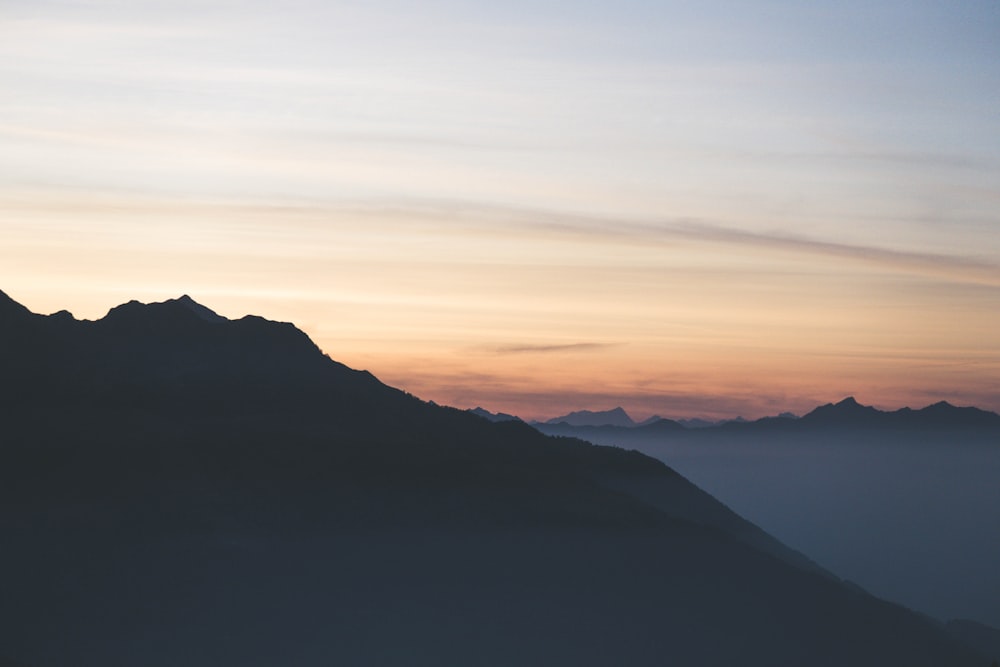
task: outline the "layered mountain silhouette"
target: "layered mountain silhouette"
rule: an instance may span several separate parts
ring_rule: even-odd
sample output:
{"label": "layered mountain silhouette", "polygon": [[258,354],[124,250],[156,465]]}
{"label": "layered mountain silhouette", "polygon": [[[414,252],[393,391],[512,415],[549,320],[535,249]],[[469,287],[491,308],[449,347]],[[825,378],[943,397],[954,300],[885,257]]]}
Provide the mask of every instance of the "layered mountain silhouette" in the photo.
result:
{"label": "layered mountain silhouette", "polygon": [[[934,430],[1000,430],[1000,415],[974,407],[957,407],[944,400],[917,410],[906,407],[893,411],[885,411],[858,403],[854,397],[848,397],[838,402],[819,406],[800,418],[790,413],[748,421],[740,418],[715,422],[693,419],[675,421],[667,419],[648,420],[641,425],[614,423],[610,420],[597,419],[595,423],[572,423],[562,417],[543,422],[532,422],[542,433],[588,439],[618,436],[621,441],[647,438],[658,433],[676,432],[680,430],[701,431],[709,437],[721,431],[747,433],[764,433],[771,432],[792,433],[825,432],[860,429],[929,431]],[[607,413],[582,411],[591,415],[602,415]]]}
{"label": "layered mountain silhouette", "polygon": [[637,425],[623,426],[607,423],[596,425],[574,425],[565,421],[540,423],[532,422],[531,426],[548,435],[580,438],[590,441],[610,438],[621,435],[634,438],[647,438],[687,431],[687,427],[676,421],[663,418]]}
{"label": "layered mountain silhouette", "polygon": [[251,316],[229,321],[187,297],[154,304],[126,303],[96,321],[79,321],[67,312],[38,316],[0,293],[0,519],[6,543],[0,555],[0,654],[31,667],[268,665],[663,665],[882,665],[889,664],[982,665],[987,658],[962,645],[939,624],[847,585],[740,517],[658,461],[635,452],[543,435],[519,421],[494,422],[463,411],[431,405],[329,359],[296,327]]}
{"label": "layered mountain silhouette", "polygon": [[967,428],[973,429],[988,428],[1000,429],[1000,415],[973,407],[956,407],[944,401],[916,410],[905,408],[894,411],[882,411],[870,406],[861,405],[851,396],[837,403],[820,406],[803,416],[800,420],[755,422],[759,426],[778,426],[786,428],[809,428],[817,426],[844,428],[908,428],[912,429]]}

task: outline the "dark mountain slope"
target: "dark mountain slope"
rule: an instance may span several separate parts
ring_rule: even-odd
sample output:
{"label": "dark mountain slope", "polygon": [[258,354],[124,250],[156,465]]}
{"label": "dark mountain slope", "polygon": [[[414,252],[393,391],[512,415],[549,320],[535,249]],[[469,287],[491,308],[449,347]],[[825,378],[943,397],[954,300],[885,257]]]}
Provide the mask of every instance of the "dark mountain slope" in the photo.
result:
{"label": "dark mountain slope", "polygon": [[662,464],[637,453],[547,437],[518,422],[492,423],[465,412],[432,406],[328,359],[296,328],[251,317],[229,322],[187,299],[120,306],[99,322],[33,315],[0,297],[0,519],[6,541],[0,560],[0,652],[38,667],[256,665],[518,664],[985,665],[983,659],[958,647],[942,628],[794,562],[754,529]]}
{"label": "dark mountain slope", "polygon": [[946,623],[947,631],[965,644],[974,648],[982,654],[992,658],[994,664],[1000,660],[1000,630],[971,620],[953,620]]}

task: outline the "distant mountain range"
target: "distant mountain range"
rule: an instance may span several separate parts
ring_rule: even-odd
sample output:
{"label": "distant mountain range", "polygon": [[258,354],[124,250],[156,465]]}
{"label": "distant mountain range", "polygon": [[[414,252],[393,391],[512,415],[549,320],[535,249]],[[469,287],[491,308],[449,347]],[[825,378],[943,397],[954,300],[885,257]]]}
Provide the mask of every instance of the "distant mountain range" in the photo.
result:
{"label": "distant mountain range", "polygon": [[[821,405],[800,418],[789,412],[750,421],[739,417],[715,422],[698,419],[673,420],[656,417],[637,423],[620,407],[605,411],[593,411],[583,410],[542,422],[529,422],[546,434],[583,437],[595,433],[610,434],[621,430],[624,435],[643,436],[658,432],[664,433],[681,429],[718,429],[760,432],[771,430],[796,431],[864,428],[869,429],[1000,429],[1000,415],[974,407],[957,407],[943,401],[915,410],[908,407],[893,411],[884,411],[858,403],[852,396],[837,402]],[[481,413],[490,414],[481,408]]]}
{"label": "distant mountain range", "polygon": [[768,420],[758,420],[755,427],[806,428],[818,426],[841,428],[842,427],[935,429],[940,428],[1000,428],[1000,415],[974,407],[957,407],[944,401],[916,410],[907,407],[894,411],[882,411],[870,406],[861,405],[851,396],[835,404],[828,404],[818,407],[795,422]]}
{"label": "distant mountain range", "polygon": [[[149,667],[387,665],[846,665],[925,664],[987,667],[987,656],[952,637],[944,626],[850,586],[749,523],[660,462],[638,453],[545,435],[516,420],[497,421],[429,404],[328,358],[295,326],[252,316],[230,321],[187,297],[151,304],[128,302],[96,321],[79,321],[67,312],[38,316],[0,292],[0,524],[5,536],[0,558],[0,654],[31,667]],[[684,429],[673,421],[661,420],[633,429]]]}

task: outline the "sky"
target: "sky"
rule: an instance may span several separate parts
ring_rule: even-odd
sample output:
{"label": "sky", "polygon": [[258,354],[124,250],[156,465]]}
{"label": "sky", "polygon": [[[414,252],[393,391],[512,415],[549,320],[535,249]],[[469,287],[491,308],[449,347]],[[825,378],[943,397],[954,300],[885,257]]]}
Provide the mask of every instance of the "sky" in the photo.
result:
{"label": "sky", "polygon": [[430,401],[538,417],[622,405],[635,417],[755,417],[810,408],[848,395],[886,409],[945,401],[1000,411],[1000,5],[993,0],[838,2],[616,0],[487,2],[135,0],[0,0],[0,289],[38,313],[67,310],[91,320],[126,300],[158,301],[186,294],[231,318],[250,313],[298,324],[332,357]]}

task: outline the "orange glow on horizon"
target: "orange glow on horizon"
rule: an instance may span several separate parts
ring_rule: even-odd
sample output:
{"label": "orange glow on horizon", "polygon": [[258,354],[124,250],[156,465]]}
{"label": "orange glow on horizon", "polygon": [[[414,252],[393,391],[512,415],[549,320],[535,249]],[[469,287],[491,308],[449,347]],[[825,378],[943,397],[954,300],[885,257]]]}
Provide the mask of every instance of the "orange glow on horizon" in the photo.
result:
{"label": "orange glow on horizon", "polygon": [[[186,293],[229,318],[251,313],[298,324],[334,359],[376,373],[383,381],[439,403],[515,413],[530,420],[581,409],[606,409],[620,404],[636,416],[758,417],[787,410],[799,412],[851,394],[881,406],[920,406],[942,399],[1000,410],[999,282],[991,282],[987,264],[971,274],[957,261],[876,252],[757,238],[648,223],[622,227],[586,219],[550,228],[525,226],[523,212],[413,211],[362,210],[357,207],[258,207],[123,200],[121,208],[84,198],[78,210],[24,206],[0,253],[2,289],[38,313],[65,309],[92,320],[125,300],[158,301]],[[137,205],[144,212],[140,224],[133,221]]]}

